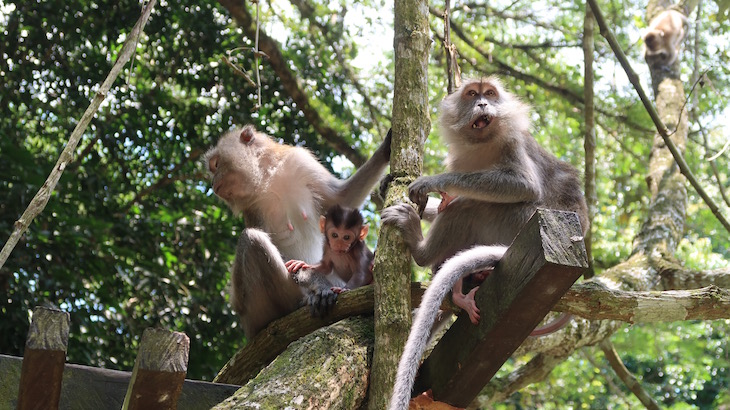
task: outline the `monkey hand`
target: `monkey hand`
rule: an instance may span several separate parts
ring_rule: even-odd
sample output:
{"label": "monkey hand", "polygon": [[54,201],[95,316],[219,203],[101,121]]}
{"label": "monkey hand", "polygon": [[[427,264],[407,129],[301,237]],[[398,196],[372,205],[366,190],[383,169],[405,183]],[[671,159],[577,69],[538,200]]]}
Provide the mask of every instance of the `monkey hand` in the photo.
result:
{"label": "monkey hand", "polygon": [[310,290],[306,298],[306,302],[310,309],[311,316],[322,318],[334,307],[338,294],[329,288],[324,288],[317,290]]}
{"label": "monkey hand", "polygon": [[478,324],[480,319],[480,310],[477,308],[474,297],[476,290],[477,292],[478,287],[474,287],[469,293],[465,295],[459,292],[453,294],[452,297],[453,302],[462,309],[466,311],[469,316],[470,321],[474,324]]}
{"label": "monkey hand", "polygon": [[293,273],[300,270],[300,269],[307,268],[311,268],[311,266],[306,263],[306,262],[298,260],[290,260],[285,263],[286,268],[289,273]]}
{"label": "monkey hand", "polygon": [[404,203],[399,203],[384,209],[381,213],[381,221],[383,224],[394,225],[400,229],[403,235],[404,239],[412,250],[423,238],[419,216],[411,205]]}
{"label": "monkey hand", "polygon": [[431,192],[440,192],[442,190],[435,186],[435,179],[431,176],[421,176],[409,185],[409,199],[418,206],[418,214],[422,215],[428,201],[428,194]]}

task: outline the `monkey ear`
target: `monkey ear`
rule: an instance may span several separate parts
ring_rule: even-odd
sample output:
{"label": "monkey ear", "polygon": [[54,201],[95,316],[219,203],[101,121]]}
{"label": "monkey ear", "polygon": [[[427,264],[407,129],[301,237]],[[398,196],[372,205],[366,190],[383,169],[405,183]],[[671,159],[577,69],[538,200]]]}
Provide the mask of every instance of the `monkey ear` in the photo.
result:
{"label": "monkey ear", "polygon": [[369,230],[369,226],[368,225],[364,225],[361,227],[361,231],[359,235],[359,238],[361,241],[364,240],[367,235]]}
{"label": "monkey ear", "polygon": [[326,217],[324,216],[320,216],[319,222],[320,226],[320,229],[322,233],[325,233],[326,219]]}
{"label": "monkey ear", "polygon": [[254,137],[254,130],[253,126],[249,125],[246,125],[241,132],[240,137],[240,141],[245,144],[248,144],[253,141]]}

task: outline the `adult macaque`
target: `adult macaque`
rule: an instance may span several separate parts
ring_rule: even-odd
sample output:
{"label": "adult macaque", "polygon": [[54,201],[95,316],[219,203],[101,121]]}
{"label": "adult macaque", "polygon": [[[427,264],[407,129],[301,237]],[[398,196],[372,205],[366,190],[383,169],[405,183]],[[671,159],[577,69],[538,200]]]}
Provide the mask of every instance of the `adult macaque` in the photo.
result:
{"label": "adult macaque", "polygon": [[[335,205],[329,209],[325,215],[320,217],[320,229],[324,235],[323,256],[319,263],[312,265],[300,260],[291,260],[286,262],[285,266],[296,282],[303,286],[310,286],[321,287],[329,284],[332,291],[336,294],[372,283],[373,254],[364,242],[370,227],[365,224],[361,213],[355,208],[344,208],[339,205]],[[332,298],[308,301],[314,316],[322,316],[336,300]],[[321,282],[319,278],[323,278],[327,283]],[[312,272],[319,274],[313,276]]]}
{"label": "adult macaque", "polygon": [[[406,409],[418,364],[426,344],[429,332],[443,297],[455,286],[459,290],[463,276],[473,273],[485,276],[502,257],[506,249],[538,207],[578,212],[584,231],[587,227],[587,209],[577,171],[539,146],[530,133],[529,107],[505,89],[496,77],[465,81],[455,93],[445,98],[440,106],[440,129],[448,145],[447,173],[420,177],[409,186],[409,198],[421,208],[425,207],[429,193],[446,193],[426,238],[422,235],[419,215],[412,206],[403,203],[384,209],[381,222],[399,227],[417,265],[430,265],[436,273],[423,298],[401,359],[390,408],[394,410]],[[456,292],[455,302],[465,310],[473,322],[478,321],[479,312],[474,303],[473,292],[466,295]]]}
{"label": "adult macaque", "polygon": [[225,201],[234,213],[243,215],[247,226],[240,236],[232,273],[231,302],[241,321],[246,337],[250,339],[271,321],[287,314],[299,307],[303,296],[311,301],[332,296],[333,292],[330,287],[304,288],[292,281],[283,260],[298,259],[312,264],[323,259],[318,218],[314,217],[335,204],[353,207],[360,205],[380,178],[390,158],[390,133],[369,160],[348,179],[343,181],[330,174],[310,152],[303,148],[279,144],[265,134],[255,131],[252,125],[225,133],[204,158],[210,172],[214,192]]}
{"label": "adult macaque", "polygon": [[681,13],[675,10],[664,10],[651,20],[648,28],[643,36],[644,42],[644,58],[650,66],[670,66],[678,59],[680,46],[685,35],[685,31],[684,27],[687,22],[686,17]]}

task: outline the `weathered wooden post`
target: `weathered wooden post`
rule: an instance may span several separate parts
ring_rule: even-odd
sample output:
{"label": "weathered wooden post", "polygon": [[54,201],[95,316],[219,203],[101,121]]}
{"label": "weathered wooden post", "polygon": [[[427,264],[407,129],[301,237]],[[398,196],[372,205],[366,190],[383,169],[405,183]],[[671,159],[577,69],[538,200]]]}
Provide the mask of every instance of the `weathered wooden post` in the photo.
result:
{"label": "weathered wooden post", "polygon": [[499,369],[542,320],[560,298],[587,269],[586,251],[580,223],[576,214],[571,212],[539,209],[520,232],[493,273],[489,275],[476,293],[476,301],[481,313],[480,324],[472,325],[467,316],[462,316],[453,324],[421,367],[413,392],[420,392],[431,388],[435,399],[459,407],[465,407],[473,400]]}
{"label": "weathered wooden post", "polygon": [[69,314],[60,310],[41,307],[36,307],[33,312],[32,319],[26,342],[20,380],[17,409],[21,410],[30,409],[57,409],[59,405],[63,373],[68,343],[70,320]]}
{"label": "weathered wooden post", "polygon": [[189,346],[189,339],[184,333],[148,328],[143,334],[134,368],[122,409],[127,410],[141,410],[146,409],[173,410],[177,409],[177,402],[181,392],[187,369]]}

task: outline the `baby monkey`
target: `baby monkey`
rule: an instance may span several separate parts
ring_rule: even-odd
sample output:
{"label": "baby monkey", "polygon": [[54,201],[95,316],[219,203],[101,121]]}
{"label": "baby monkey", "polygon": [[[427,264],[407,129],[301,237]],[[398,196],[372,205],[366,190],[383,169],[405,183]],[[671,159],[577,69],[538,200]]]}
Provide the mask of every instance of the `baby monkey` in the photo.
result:
{"label": "baby monkey", "polygon": [[[336,294],[370,284],[373,279],[372,273],[374,256],[364,241],[369,229],[359,210],[335,205],[328,209],[326,215],[320,217],[320,229],[324,236],[322,260],[318,264],[310,265],[300,260],[291,260],[285,263],[286,268],[296,282],[302,285],[317,285],[310,282],[318,280],[327,280],[331,286],[331,290]],[[322,316],[333,306],[336,300],[336,295],[326,300],[316,301],[312,306],[312,314]],[[321,275],[310,275],[313,271]]]}

